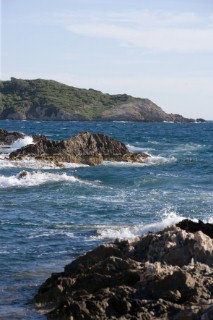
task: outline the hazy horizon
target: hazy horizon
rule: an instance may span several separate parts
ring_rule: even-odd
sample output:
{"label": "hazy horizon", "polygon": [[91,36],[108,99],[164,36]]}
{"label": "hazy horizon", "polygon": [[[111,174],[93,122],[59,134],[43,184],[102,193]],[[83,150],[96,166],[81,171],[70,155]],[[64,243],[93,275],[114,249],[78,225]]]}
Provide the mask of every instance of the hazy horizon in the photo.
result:
{"label": "hazy horizon", "polygon": [[23,0],[1,0],[1,80],[8,80],[12,77],[26,79],[49,79],[80,88],[90,88],[111,94],[120,94],[124,93],[137,97],[150,99],[168,113],[175,113],[191,118],[203,118],[207,120],[213,120],[213,110],[212,106],[213,94],[212,86],[213,80],[213,64],[212,60],[213,44],[213,0],[190,0],[186,2],[182,0],[164,0],[160,2],[156,0],[144,1],[135,0],[131,2],[118,0],[114,1],[80,0],[39,0],[35,1]]}

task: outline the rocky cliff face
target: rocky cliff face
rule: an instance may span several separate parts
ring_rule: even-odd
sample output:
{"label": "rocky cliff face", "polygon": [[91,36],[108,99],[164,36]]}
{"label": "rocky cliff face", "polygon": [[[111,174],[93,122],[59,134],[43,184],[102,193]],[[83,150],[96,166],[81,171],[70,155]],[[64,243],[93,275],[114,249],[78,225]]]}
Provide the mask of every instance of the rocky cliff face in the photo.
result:
{"label": "rocky cliff face", "polygon": [[57,162],[68,162],[92,165],[100,164],[105,160],[115,161],[136,162],[144,162],[145,158],[149,157],[149,155],[142,153],[130,153],[125,145],[119,141],[118,141],[103,134],[98,134],[86,132],[82,132],[67,140],[56,141],[54,140],[49,140],[45,137],[34,137],[35,144],[28,145],[10,153],[10,159],[29,157]]}
{"label": "rocky cliff face", "polygon": [[79,121],[89,121],[93,120],[106,121],[132,121],[155,122],[169,121],[180,122],[192,122],[195,120],[185,118],[180,115],[168,114],[150,100],[137,98],[124,94],[113,95],[105,94],[99,91],[74,88],[54,81],[37,79],[38,80],[26,80],[11,78],[11,81],[0,81],[0,93],[2,97],[0,104],[0,119],[22,120],[25,119],[31,120],[68,121],[78,120]]}
{"label": "rocky cliff face", "polygon": [[103,245],[80,257],[65,267],[64,272],[52,275],[40,288],[35,297],[34,302],[40,310],[45,310],[48,319],[62,320],[75,319],[118,319],[122,320],[129,319],[134,320],[138,319],[155,320],[160,319],[181,320],[185,319],[194,320],[213,320],[213,225],[193,222],[186,220],[178,225],[174,225],[156,234],[152,234],[130,241],[117,240],[113,243]]}

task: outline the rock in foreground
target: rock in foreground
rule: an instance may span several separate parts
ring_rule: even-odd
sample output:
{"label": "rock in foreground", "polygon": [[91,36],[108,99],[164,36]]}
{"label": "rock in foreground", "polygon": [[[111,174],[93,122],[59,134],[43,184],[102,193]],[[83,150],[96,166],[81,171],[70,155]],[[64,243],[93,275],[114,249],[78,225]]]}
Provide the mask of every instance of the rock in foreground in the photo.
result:
{"label": "rock in foreground", "polygon": [[125,241],[117,240],[113,243],[103,245],[80,257],[65,267],[64,272],[52,275],[40,288],[34,300],[40,312],[45,310],[48,319],[62,320],[75,319],[138,319],[151,320],[155,319],[190,320],[208,320],[213,319],[213,225],[208,225],[208,236],[205,232],[205,224],[199,225],[193,222],[187,223],[188,230],[183,229],[179,226],[175,225],[155,234],[150,234],[132,241]]}
{"label": "rock in foreground", "polygon": [[36,143],[24,147],[15,151],[10,154],[10,159],[18,158],[26,156],[46,160],[57,162],[69,162],[93,165],[99,164],[103,162],[103,160],[133,162],[144,162],[144,158],[150,157],[146,154],[140,153],[130,153],[124,144],[103,134],[99,134],[86,132],[82,132],[67,140],[55,141],[57,140],[49,140],[45,137],[37,138]]}

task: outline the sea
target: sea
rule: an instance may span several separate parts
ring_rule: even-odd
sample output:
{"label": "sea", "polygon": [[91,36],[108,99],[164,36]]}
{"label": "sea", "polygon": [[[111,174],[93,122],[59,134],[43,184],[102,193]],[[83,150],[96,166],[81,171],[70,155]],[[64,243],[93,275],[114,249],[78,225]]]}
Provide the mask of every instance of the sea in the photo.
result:
{"label": "sea", "polygon": [[[0,308],[0,320],[11,320],[17,319],[46,320],[45,316],[37,313],[30,301],[36,293],[40,285],[53,273],[62,272],[65,265],[80,255],[103,243],[112,241],[117,238],[130,239],[151,232],[158,231],[185,218],[213,223],[213,122],[199,123],[151,123],[129,122],[60,122],[14,121],[0,121],[0,128],[10,131],[18,131],[23,133],[25,137],[13,143],[9,149],[0,149]],[[90,166],[66,163],[64,169],[53,164],[30,159],[7,161],[8,153],[32,142],[32,134],[41,134],[56,140],[66,139],[80,132],[84,131],[103,133],[126,144],[131,152],[145,152],[152,156],[143,163],[106,162],[97,166]],[[19,175],[24,170],[29,174],[21,180]]]}

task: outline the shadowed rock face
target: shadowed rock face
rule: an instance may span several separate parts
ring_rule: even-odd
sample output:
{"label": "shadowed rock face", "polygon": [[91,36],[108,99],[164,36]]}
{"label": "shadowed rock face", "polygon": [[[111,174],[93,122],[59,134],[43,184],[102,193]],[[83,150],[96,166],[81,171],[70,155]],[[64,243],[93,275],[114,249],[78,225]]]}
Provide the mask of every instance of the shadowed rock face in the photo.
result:
{"label": "shadowed rock face", "polygon": [[172,319],[177,320],[190,319],[194,320],[207,319],[213,319],[213,256],[212,252],[213,246],[213,239],[206,232],[205,224],[196,231],[198,224],[187,221],[181,223],[190,225],[188,232],[177,226],[172,226],[156,234],[152,234],[130,241],[123,241],[117,240],[113,243],[102,245],[82,256],[66,266],[64,272],[52,275],[40,288],[34,300],[40,311],[46,309],[48,319],[62,320],[75,319],[156,319]]}
{"label": "shadowed rock face", "polygon": [[23,138],[24,136],[24,135],[18,132],[9,132],[5,130],[1,129],[0,130],[0,145],[9,145],[11,144],[18,139]]}
{"label": "shadowed rock face", "polygon": [[213,238],[213,224],[207,223],[203,223],[200,219],[198,223],[194,223],[193,221],[185,219],[177,224],[177,226],[184,230],[188,231],[186,232],[190,232],[194,233],[198,231],[201,231],[210,237]]}
{"label": "shadowed rock face", "polygon": [[134,162],[132,161],[143,162],[143,158],[149,157],[145,154],[130,154],[126,146],[122,143],[103,134],[96,134],[87,132],[83,132],[67,140],[57,141],[53,140],[49,140],[44,137],[37,137],[37,142],[34,144],[26,146],[11,153],[10,156],[11,159],[19,157],[28,156],[48,160],[67,162],[81,163],[86,164],[93,165],[101,163],[104,160],[127,161]]}

